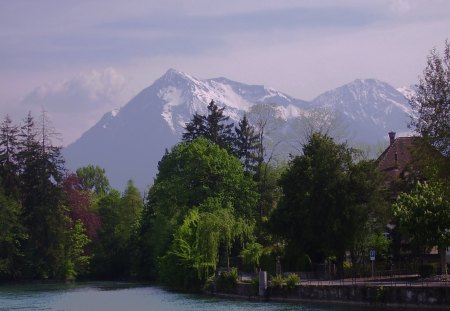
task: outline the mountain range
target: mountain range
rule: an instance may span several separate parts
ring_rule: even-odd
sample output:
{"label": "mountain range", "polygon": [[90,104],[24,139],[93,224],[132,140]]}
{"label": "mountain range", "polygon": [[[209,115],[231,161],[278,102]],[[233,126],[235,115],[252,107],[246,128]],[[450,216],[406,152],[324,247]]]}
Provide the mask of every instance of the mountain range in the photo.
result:
{"label": "mountain range", "polygon": [[297,99],[275,89],[259,85],[250,85],[223,78],[208,79],[202,80],[185,73],[170,69],[150,86],[144,89],[121,108],[108,112],[91,128],[78,139],[63,150],[67,166],[71,170],[91,164],[104,168],[113,187],[123,189],[128,179],[132,179],[142,191],[152,183],[157,171],[157,164],[165,152],[180,141],[186,122],[189,122],[195,112],[206,115],[208,103],[213,99],[218,106],[225,107],[224,112],[236,125],[245,112],[254,126],[265,124],[267,137],[265,142],[270,153],[279,157],[285,157],[290,153],[298,152],[301,141],[306,132],[319,129],[329,131],[354,145],[375,145],[387,140],[387,132],[405,133],[411,110],[405,95],[411,91],[407,88],[396,89],[388,84],[374,79],[360,79],[322,94],[311,101]]}

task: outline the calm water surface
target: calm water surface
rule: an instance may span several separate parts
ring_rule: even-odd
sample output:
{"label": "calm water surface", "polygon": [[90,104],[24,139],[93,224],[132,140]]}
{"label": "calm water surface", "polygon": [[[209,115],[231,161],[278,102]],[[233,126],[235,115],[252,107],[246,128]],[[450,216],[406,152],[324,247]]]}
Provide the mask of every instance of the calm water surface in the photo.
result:
{"label": "calm water surface", "polygon": [[294,304],[239,301],[218,299],[197,295],[183,294],[170,292],[155,286],[127,283],[101,282],[103,283],[79,283],[71,285],[53,284],[41,284],[8,286],[0,286],[0,311],[13,310],[105,310],[111,311],[118,310],[132,311],[136,310],[175,311],[184,310],[201,311],[205,310],[222,311],[241,311],[246,310],[269,311],[288,311],[292,310],[313,311],[342,311],[346,310],[357,311],[372,311],[376,309],[360,308],[354,308],[339,306],[335,307],[326,305]]}

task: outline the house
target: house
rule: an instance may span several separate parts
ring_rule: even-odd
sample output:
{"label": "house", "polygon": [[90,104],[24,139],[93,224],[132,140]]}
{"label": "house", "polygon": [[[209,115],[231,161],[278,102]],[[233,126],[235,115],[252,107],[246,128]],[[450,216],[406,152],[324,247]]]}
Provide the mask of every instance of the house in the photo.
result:
{"label": "house", "polygon": [[[377,160],[377,165],[379,170],[383,175],[385,182],[391,191],[392,201],[394,201],[400,191],[404,191],[408,188],[405,188],[406,184],[410,181],[411,174],[417,173],[414,168],[413,158],[412,154],[415,148],[414,143],[416,137],[395,137],[396,133],[394,132],[388,132],[390,144],[382,154],[381,154]],[[447,249],[446,259],[448,264],[450,261],[450,249]],[[392,230],[395,227],[391,224],[387,227]]]}
{"label": "house", "polygon": [[379,171],[383,173],[385,177],[386,182],[392,182],[398,179],[405,179],[412,169],[412,153],[413,143],[416,137],[395,137],[396,133],[394,132],[389,132],[390,145],[387,148],[379,157],[377,161]]}

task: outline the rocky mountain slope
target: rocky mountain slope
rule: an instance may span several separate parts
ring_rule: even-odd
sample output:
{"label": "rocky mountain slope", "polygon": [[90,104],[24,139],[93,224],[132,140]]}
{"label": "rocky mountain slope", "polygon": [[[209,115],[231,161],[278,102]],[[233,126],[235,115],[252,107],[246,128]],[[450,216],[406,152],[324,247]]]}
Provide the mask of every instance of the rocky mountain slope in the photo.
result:
{"label": "rocky mountain slope", "polygon": [[122,190],[128,179],[133,179],[142,190],[152,183],[157,171],[157,164],[166,150],[170,148],[179,141],[185,125],[195,112],[206,114],[208,104],[212,99],[220,106],[226,106],[225,112],[236,125],[243,114],[261,114],[261,103],[272,104],[266,107],[274,120],[267,142],[277,146],[279,155],[285,155],[295,149],[290,148],[295,137],[300,136],[301,127],[306,124],[326,124],[333,127],[326,119],[331,118],[342,130],[339,134],[354,143],[375,144],[385,139],[388,131],[406,132],[410,108],[404,95],[388,84],[372,79],[358,80],[323,94],[309,102],[294,98],[276,90],[259,85],[249,85],[221,78],[201,80],[184,73],[171,69],[150,86],[139,93],[122,108],[106,113],[98,123],[86,132],[76,141],[63,150],[68,168],[72,170],[90,164],[98,165],[105,168],[112,185]]}

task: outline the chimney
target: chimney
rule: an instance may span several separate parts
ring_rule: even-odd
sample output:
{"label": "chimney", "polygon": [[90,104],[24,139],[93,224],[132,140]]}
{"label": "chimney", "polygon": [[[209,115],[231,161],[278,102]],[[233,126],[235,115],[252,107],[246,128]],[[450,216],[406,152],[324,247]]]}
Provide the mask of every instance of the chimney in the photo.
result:
{"label": "chimney", "polygon": [[392,132],[387,133],[389,134],[390,144],[391,145],[394,143],[395,139],[395,137],[396,133],[391,131]]}

